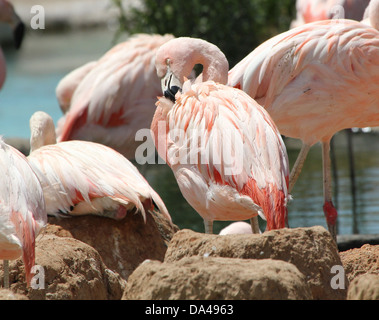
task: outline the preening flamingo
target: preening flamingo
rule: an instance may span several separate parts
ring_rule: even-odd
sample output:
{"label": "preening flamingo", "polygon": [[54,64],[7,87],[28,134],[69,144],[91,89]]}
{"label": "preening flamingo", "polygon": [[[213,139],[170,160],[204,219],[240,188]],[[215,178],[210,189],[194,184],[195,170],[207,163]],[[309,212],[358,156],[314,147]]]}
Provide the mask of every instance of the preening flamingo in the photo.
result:
{"label": "preening flamingo", "polygon": [[159,195],[155,192],[133,164],[118,152],[104,145],[85,141],[69,141],[56,143],[55,129],[52,118],[46,113],[40,111],[33,114],[30,120],[31,134],[31,152],[28,158],[29,163],[40,179],[43,188],[47,213],[51,215],[69,216],[74,215],[93,214],[100,215],[116,219],[123,219],[128,212],[140,212],[145,220],[147,211],[151,211],[156,207],[167,219],[171,221],[169,213]]}
{"label": "preening flamingo", "polygon": [[[213,220],[243,220],[255,217],[259,214],[267,221],[267,230],[285,227],[287,218],[288,184],[288,160],[285,146],[277,129],[267,112],[243,91],[226,86],[228,71],[228,63],[223,53],[215,46],[201,39],[189,38],[177,38],[166,43],[157,51],[156,64],[158,77],[162,79],[163,94],[171,99],[163,97],[159,99],[151,127],[158,153],[172,169],[184,198],[203,217],[206,233],[212,233]],[[203,64],[203,74],[194,85],[185,81],[196,64]]]}
{"label": "preening flamingo", "polygon": [[0,259],[4,260],[4,287],[9,288],[9,277],[8,260],[18,259],[21,255],[24,262],[26,278],[28,285],[30,285],[32,276],[31,270],[35,263],[35,238],[46,223],[47,218],[42,188],[38,179],[27,162],[26,157],[17,150],[6,144],[0,137],[0,174],[1,178],[0,191]]}
{"label": "preening flamingo", "polygon": [[292,21],[291,28],[297,27],[303,24],[322,20],[333,19],[350,19],[359,21],[363,19],[365,11],[369,4],[370,0],[296,0],[296,20]]}
{"label": "preening flamingo", "polygon": [[[25,27],[23,23],[19,17],[16,13],[11,3],[6,0],[0,0],[0,23],[4,23],[10,26],[13,31],[14,42],[16,49],[20,48],[24,34]],[[6,70],[5,59],[2,51],[0,47],[0,90],[3,85],[6,75]]]}
{"label": "preening flamingo", "polygon": [[319,141],[322,145],[324,186],[324,211],[328,227],[335,240],[337,212],[332,202],[329,148],[331,139],[335,133],[345,128],[375,126],[379,126],[379,92],[377,88],[379,77],[379,32],[359,22],[340,19],[342,20],[327,20],[307,24],[281,34],[267,41],[258,47],[233,68],[229,73],[229,85],[240,88],[246,92],[267,110],[283,135],[302,140],[302,149],[291,172],[289,190],[291,191],[300,172],[310,147]]}
{"label": "preening flamingo", "polygon": [[141,35],[133,36],[127,41],[115,46],[96,62],[87,64],[64,78],[57,88],[58,97],[63,110],[68,109],[64,117],[59,120],[57,131],[59,142],[77,139],[98,142],[111,147],[121,153],[129,159],[134,159],[136,147],[141,143],[135,140],[135,135],[138,130],[144,128],[149,128],[155,109],[156,97],[161,94],[160,83],[155,70],[155,52],[160,46],[174,37],[170,35]]}

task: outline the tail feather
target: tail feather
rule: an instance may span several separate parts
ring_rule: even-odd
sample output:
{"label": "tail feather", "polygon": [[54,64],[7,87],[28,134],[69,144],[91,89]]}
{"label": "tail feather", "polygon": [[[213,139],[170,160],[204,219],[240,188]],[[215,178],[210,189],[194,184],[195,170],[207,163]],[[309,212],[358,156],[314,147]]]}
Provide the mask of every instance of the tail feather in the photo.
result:
{"label": "tail feather", "polygon": [[265,188],[259,188],[257,185],[255,180],[251,179],[244,187],[241,192],[242,193],[251,197],[256,204],[260,206],[263,210],[267,223],[267,230],[279,229],[287,226],[288,213],[287,206],[287,198],[283,190],[279,190],[277,186],[271,184]]}
{"label": "tail feather", "polygon": [[[22,244],[22,256],[25,267],[25,270],[27,285],[30,286],[32,277],[31,270],[35,263],[35,233],[33,221],[25,221],[22,214],[19,212],[12,212],[11,219],[15,226],[16,233]],[[33,214],[29,211],[25,219],[32,220]]]}

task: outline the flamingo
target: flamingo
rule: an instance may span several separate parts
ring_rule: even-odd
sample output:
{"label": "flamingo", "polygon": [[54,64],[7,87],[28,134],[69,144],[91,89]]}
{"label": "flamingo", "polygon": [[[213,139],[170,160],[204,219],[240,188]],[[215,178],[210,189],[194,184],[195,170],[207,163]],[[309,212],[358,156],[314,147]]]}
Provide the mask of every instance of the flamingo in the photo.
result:
{"label": "flamingo", "polygon": [[307,23],[323,20],[340,18],[356,20],[358,21],[362,20],[366,9],[368,7],[370,0],[296,0],[296,20],[292,21],[291,28],[293,28],[301,25]]}
{"label": "flamingo", "polygon": [[47,218],[42,188],[37,177],[29,165],[24,155],[14,148],[8,145],[0,137],[0,174],[2,181],[0,185],[0,259],[4,260],[4,287],[9,288],[9,271],[8,260],[18,259],[21,255],[25,266],[25,271],[27,284],[30,285],[32,277],[31,270],[35,263],[35,239],[39,232],[47,224]]}
{"label": "flamingo", "polygon": [[[0,23],[4,23],[8,25],[12,28],[13,32],[14,43],[17,50],[20,48],[24,34],[25,27],[23,23],[19,17],[16,13],[11,3],[6,0],[0,0]],[[2,51],[0,47],[0,90],[3,85],[5,80],[6,74],[6,70],[5,59]]]}
{"label": "flamingo", "polygon": [[111,147],[121,153],[130,160],[135,159],[135,150],[141,142],[135,141],[135,135],[138,130],[144,128],[149,128],[155,109],[155,103],[157,95],[161,94],[160,82],[156,74],[154,60],[156,50],[164,43],[173,38],[173,35],[153,35],[142,34],[131,37],[128,41],[116,45],[97,61],[88,63],[65,77],[57,86],[57,94],[62,110],[67,110],[65,114],[58,122],[57,133],[59,142],[77,139],[98,142]]}
{"label": "flamingo", "polygon": [[[378,107],[379,95],[376,84],[379,79],[379,31],[357,21],[340,19],[341,20],[326,20],[303,25],[276,36],[263,43],[229,71],[229,85],[240,88],[246,92],[267,110],[283,135],[302,140],[302,147],[290,175],[289,191],[291,191],[298,177],[310,147],[320,141],[322,145],[323,165],[324,212],[328,228],[334,239],[336,239],[336,228],[337,212],[332,201],[329,148],[331,139],[335,133],[346,128],[374,126],[379,125],[379,111]],[[377,25],[374,15],[372,23]]]}
{"label": "flamingo", "polygon": [[140,212],[146,222],[146,211],[153,211],[155,206],[171,222],[171,218],[162,200],[132,163],[119,153],[108,147],[97,143],[85,141],[69,141],[56,143],[54,123],[51,117],[46,112],[38,111],[33,114],[30,120],[31,134],[30,142],[31,148],[28,161],[40,180],[43,188],[47,214],[55,216],[74,216],[86,214],[92,214],[104,216],[115,219],[123,219],[128,212]]}
{"label": "flamingo", "polygon": [[[244,92],[226,85],[228,74],[228,61],[218,47],[201,39],[189,38],[176,38],[161,46],[156,55],[156,65],[158,77],[162,79],[162,87],[165,97],[161,97],[157,102],[157,108],[151,126],[155,145],[158,153],[172,169],[180,189],[184,197],[203,219],[206,233],[213,233],[213,220],[239,220],[252,219],[252,230],[257,233],[256,219],[258,214],[267,220],[267,230],[285,227],[287,218],[288,184],[288,161],[285,146],[275,125],[266,111]],[[203,72],[193,84],[186,80],[196,64],[203,64]]]}

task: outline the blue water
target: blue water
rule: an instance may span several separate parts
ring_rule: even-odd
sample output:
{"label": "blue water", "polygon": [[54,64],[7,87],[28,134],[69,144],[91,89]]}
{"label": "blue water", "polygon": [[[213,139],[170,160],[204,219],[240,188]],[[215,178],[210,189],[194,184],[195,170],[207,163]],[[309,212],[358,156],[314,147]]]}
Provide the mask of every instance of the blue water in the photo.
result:
{"label": "blue water", "polygon": [[[36,110],[42,110],[50,114],[56,122],[62,115],[55,97],[55,88],[60,79],[71,70],[87,62],[98,58],[112,46],[113,33],[106,30],[76,32],[57,34],[46,34],[40,31],[28,33],[21,51],[17,52],[11,49],[5,50],[8,72],[6,82],[0,93],[0,134],[6,137],[16,137],[29,138],[29,118]],[[354,232],[365,234],[379,234],[379,134],[354,134],[353,139],[355,151],[356,191],[356,215],[353,215],[351,184],[346,147],[346,136],[343,132],[338,134],[335,141],[338,184],[338,191],[335,201],[339,211],[338,230],[340,234],[350,234]],[[289,223],[291,227],[303,227],[317,225],[326,226],[322,208],[323,202],[321,160],[321,148],[315,145],[311,150],[302,172],[293,191],[293,199],[289,205]],[[202,220],[183,198],[170,169],[165,165],[152,165],[144,173],[153,188],[160,194],[171,214],[174,222],[180,227],[204,232]],[[286,140],[291,166],[297,155],[299,145],[290,140]],[[214,229],[216,233],[229,222],[215,222]]]}

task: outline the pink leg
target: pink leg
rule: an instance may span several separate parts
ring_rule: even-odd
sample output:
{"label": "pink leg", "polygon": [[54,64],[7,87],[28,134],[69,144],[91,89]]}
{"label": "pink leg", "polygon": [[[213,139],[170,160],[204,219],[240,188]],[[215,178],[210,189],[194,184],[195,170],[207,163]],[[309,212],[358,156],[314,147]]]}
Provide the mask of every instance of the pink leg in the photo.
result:
{"label": "pink leg", "polygon": [[337,231],[336,229],[337,215],[337,211],[334,206],[332,202],[332,188],[331,175],[331,171],[330,167],[331,167],[329,154],[330,148],[330,140],[326,141],[328,142],[323,142],[322,145],[323,170],[323,174],[324,204],[323,209],[329,231],[336,242]]}
{"label": "pink leg", "polygon": [[301,149],[294,165],[291,171],[289,181],[289,193],[291,193],[294,186],[299,176],[305,161],[310,148],[310,145],[306,144],[303,142]]}

